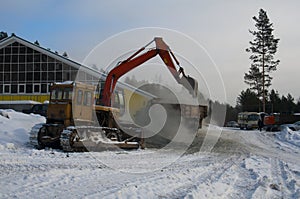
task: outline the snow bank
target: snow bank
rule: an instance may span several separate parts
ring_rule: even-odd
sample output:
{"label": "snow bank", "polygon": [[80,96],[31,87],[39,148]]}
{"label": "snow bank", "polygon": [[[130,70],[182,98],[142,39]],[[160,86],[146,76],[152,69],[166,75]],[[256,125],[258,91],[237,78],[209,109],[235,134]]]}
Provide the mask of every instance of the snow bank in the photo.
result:
{"label": "snow bank", "polygon": [[7,109],[0,109],[0,150],[7,149],[15,149],[19,147],[25,146],[29,139],[29,132],[33,126],[37,123],[45,122],[45,117],[39,115],[31,114],[30,115],[14,111],[15,110]]}
{"label": "snow bank", "polygon": [[300,147],[300,131],[292,131],[290,128],[286,127],[281,130],[281,131],[276,133],[276,138],[283,142],[287,142],[296,146]]}

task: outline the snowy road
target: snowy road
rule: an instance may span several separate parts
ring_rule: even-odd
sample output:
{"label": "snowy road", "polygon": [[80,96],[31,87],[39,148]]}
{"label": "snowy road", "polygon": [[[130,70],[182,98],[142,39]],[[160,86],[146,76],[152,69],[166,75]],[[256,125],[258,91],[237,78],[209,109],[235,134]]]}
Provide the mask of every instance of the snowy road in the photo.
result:
{"label": "snowy road", "polygon": [[[7,127],[5,131],[0,129],[0,198],[136,198],[300,198],[300,147],[295,132],[279,132],[282,134],[276,136],[272,133],[253,131],[244,131],[224,128],[218,142],[211,152],[201,153],[197,152],[184,155],[178,159],[176,152],[149,149],[145,150],[116,152],[109,151],[97,153],[64,153],[58,150],[39,150],[33,149],[26,145],[27,140],[23,142],[14,134],[19,133],[24,136],[30,125],[26,126],[22,129],[17,121],[21,118],[23,126],[25,120],[22,116],[12,112],[11,120],[16,121],[14,127]],[[40,122],[41,118],[31,116],[31,121]],[[0,117],[0,121],[3,125],[10,120]],[[292,135],[292,141],[285,138]]]}

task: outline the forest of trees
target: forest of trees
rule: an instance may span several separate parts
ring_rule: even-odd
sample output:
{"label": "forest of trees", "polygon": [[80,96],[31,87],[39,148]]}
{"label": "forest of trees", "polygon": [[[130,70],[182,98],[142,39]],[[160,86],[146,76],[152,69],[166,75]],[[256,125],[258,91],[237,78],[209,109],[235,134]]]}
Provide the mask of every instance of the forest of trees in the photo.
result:
{"label": "forest of trees", "polygon": [[[262,100],[257,97],[256,93],[250,90],[251,89],[246,89],[246,91],[242,91],[237,98],[237,105],[233,106],[226,103],[221,103],[217,101],[211,102],[213,106],[221,110],[226,108],[226,116],[224,124],[228,121],[237,120],[237,116],[239,112],[247,111],[260,112],[261,108],[258,107],[262,105]],[[266,113],[272,114],[270,113],[291,114],[300,113],[300,98],[296,99],[290,94],[284,95],[280,95],[277,90],[272,89],[268,94],[265,103]]]}

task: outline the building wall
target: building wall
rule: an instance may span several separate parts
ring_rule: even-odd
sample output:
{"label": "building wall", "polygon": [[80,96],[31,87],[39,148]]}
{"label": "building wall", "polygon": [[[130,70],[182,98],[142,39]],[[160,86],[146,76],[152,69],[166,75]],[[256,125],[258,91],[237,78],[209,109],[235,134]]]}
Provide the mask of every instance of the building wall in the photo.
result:
{"label": "building wall", "polygon": [[138,111],[147,106],[148,103],[151,98],[148,98],[138,93],[128,89],[124,89],[125,108],[125,112],[121,119],[125,120],[130,121],[135,117]]}
{"label": "building wall", "polygon": [[40,102],[42,103],[46,101],[49,101],[49,94],[33,94],[35,95],[31,94],[33,95],[0,95],[0,101],[11,101],[24,100],[28,100]]}
{"label": "building wall", "polygon": [[[0,49],[0,100],[32,100],[40,102],[43,102],[48,99],[49,91],[49,84],[53,82],[60,82],[74,80],[76,79],[79,67],[75,67],[52,56],[54,53],[50,52],[46,54],[23,44],[12,39],[11,43],[5,46]],[[92,80],[96,78],[84,72],[80,71],[77,77],[83,80]]]}

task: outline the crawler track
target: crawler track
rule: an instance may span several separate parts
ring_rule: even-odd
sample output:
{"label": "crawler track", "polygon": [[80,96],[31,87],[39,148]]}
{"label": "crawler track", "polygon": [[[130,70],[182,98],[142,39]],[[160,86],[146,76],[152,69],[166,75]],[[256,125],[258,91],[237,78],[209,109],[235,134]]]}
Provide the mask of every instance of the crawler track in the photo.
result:
{"label": "crawler track", "polygon": [[46,123],[38,123],[40,124],[35,124],[37,125],[33,126],[29,134],[29,144],[35,147],[38,147],[39,146],[38,141],[38,135],[40,128]]}

